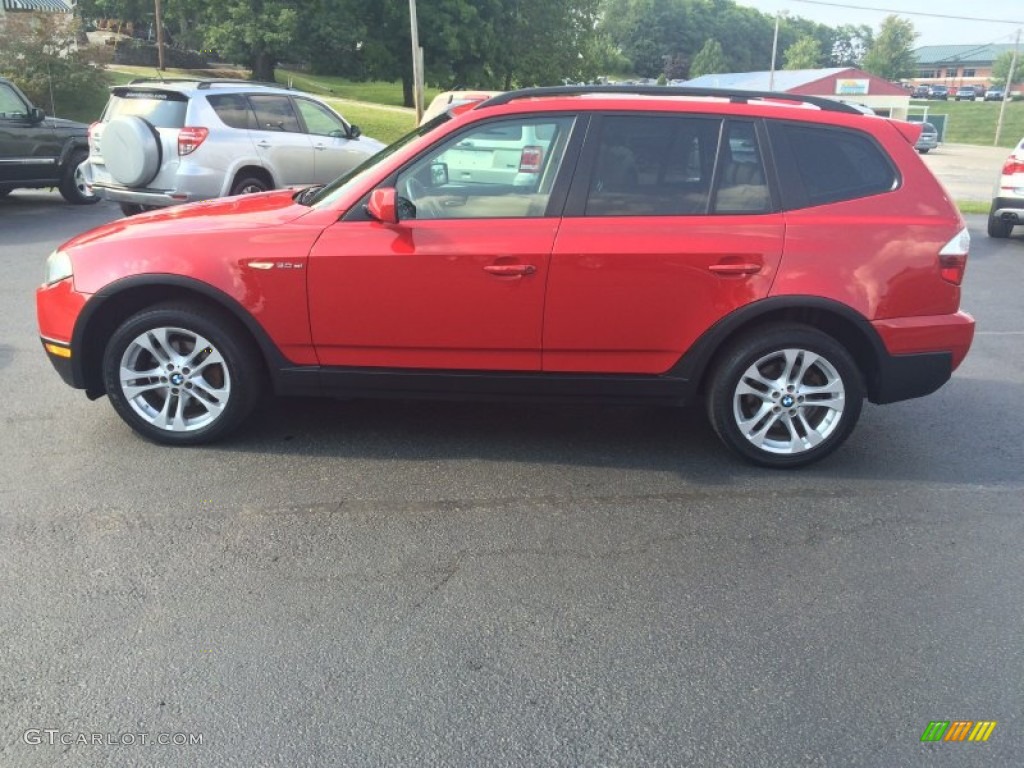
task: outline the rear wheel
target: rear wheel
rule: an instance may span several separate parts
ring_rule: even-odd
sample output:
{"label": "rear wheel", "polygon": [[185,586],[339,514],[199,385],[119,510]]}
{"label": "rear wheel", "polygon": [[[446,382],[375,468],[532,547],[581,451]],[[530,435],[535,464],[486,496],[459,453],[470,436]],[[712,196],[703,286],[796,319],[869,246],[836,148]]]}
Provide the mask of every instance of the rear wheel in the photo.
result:
{"label": "rear wheel", "polygon": [[713,372],[707,396],[707,409],[712,425],[723,442],[743,457],[762,466],[784,468],[803,466],[822,459],[841,445],[851,433],[859,417],[864,396],[864,389],[858,368],[848,351],[833,338],[812,328],[799,325],[781,325],[738,339],[726,352]]}
{"label": "rear wheel", "polygon": [[273,187],[263,179],[255,176],[247,176],[237,180],[233,186],[230,193],[233,196],[245,194],[253,194],[270,190]]}
{"label": "rear wheel", "polygon": [[142,311],[124,322],[111,337],[104,354],[103,365],[104,384],[112,405],[124,421],[142,436],[159,443],[189,445],[211,442],[222,437],[238,426],[251,411],[261,394],[263,380],[256,347],[229,317],[190,305],[169,304]]}
{"label": "rear wheel", "polygon": [[121,203],[120,208],[124,216],[133,216],[148,211],[153,210],[157,207],[133,203]]}
{"label": "rear wheel", "polygon": [[921,154],[926,154],[931,150],[928,148],[921,148],[917,151]]}
{"label": "rear wheel", "polygon": [[987,234],[993,238],[1008,238],[1012,231],[1014,225],[1012,221],[1007,221],[995,216],[995,206],[993,206],[988,217]]}
{"label": "rear wheel", "polygon": [[96,203],[99,198],[88,184],[84,170],[84,166],[88,158],[88,152],[83,148],[72,153],[66,166],[59,188],[61,194],[67,202],[78,205],[84,205]]}

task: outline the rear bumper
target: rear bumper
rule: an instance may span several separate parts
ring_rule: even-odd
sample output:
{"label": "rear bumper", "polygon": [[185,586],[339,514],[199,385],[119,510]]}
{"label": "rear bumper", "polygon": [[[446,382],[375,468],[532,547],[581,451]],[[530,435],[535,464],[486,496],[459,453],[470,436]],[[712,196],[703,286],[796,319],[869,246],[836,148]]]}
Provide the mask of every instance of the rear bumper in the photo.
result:
{"label": "rear bumper", "polygon": [[1024,224],[1024,197],[996,197],[993,201],[992,208],[990,214],[993,218],[1001,219],[1013,222],[1015,224]]}
{"label": "rear bumper", "polygon": [[137,190],[106,186],[100,183],[96,183],[91,187],[100,198],[111,202],[137,204],[158,207],[165,207],[194,201],[201,198],[185,194],[151,190]]}
{"label": "rear bumper", "polygon": [[904,318],[876,321],[873,324],[887,350],[879,359],[877,379],[872,388],[872,402],[889,403],[927,395],[937,390],[950,378],[952,373],[963,361],[973,340],[975,321],[971,315],[963,311],[948,315]]}

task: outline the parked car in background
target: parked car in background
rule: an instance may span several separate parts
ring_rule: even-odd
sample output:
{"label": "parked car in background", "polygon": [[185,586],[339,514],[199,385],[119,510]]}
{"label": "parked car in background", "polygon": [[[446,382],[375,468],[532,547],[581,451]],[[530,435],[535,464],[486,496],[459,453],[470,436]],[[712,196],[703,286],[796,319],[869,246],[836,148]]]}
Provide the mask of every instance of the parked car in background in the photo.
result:
{"label": "parked car in background", "polygon": [[[266,384],[279,393],[373,397],[543,400],[569,404],[597,401],[667,406],[702,401],[717,435],[739,456],[766,467],[789,468],[816,462],[840,446],[853,431],[864,401],[887,403],[927,395],[943,385],[968,353],[975,321],[958,307],[970,242],[963,216],[912,147],[918,130],[908,123],[866,117],[848,105],[818,97],[687,88],[586,86],[528,89],[499,95],[455,115],[446,112],[323,189],[275,192],[151,213],[107,225],[66,242],[49,257],[36,308],[44,350],[65,380],[94,398],[106,394],[122,419],[142,437],[175,446],[221,439],[248,417]],[[461,152],[496,142],[506,175],[452,173]]]}
{"label": "parked car in background", "polygon": [[237,80],[198,80],[178,81],[146,80],[114,87],[100,120],[89,128],[90,153],[86,173],[98,196],[119,203],[127,216],[149,209],[226,196],[266,191],[276,188],[326,183],[356,167],[386,145],[366,136],[318,98],[299,91]]}
{"label": "parked car in background", "polygon": [[1005,91],[1003,87],[993,87],[986,90],[984,97],[984,101],[1001,101],[1004,99]]}
{"label": "parked car in background", "polygon": [[915,149],[921,154],[926,154],[930,151],[937,148],[939,143],[938,131],[934,125],[925,121],[922,125],[921,133],[915,144]]}
{"label": "parked car in background", "polygon": [[911,98],[920,99],[926,99],[929,95],[929,86],[925,85],[915,85],[911,91]]}
{"label": "parked car in background", "polygon": [[995,238],[1005,238],[1010,236],[1015,225],[1024,224],[1024,138],[1014,149],[1003,165],[994,193],[989,215],[987,231],[989,236]]}
{"label": "parked car in background", "polygon": [[474,90],[455,90],[439,93],[431,102],[423,114],[420,123],[422,125],[434,119],[440,114],[459,106],[478,103],[502,92],[499,91]]}
{"label": "parked car in background", "polygon": [[934,100],[948,100],[949,94],[949,88],[945,85],[930,85],[927,98]]}
{"label": "parked car in background", "polygon": [[46,116],[43,110],[33,105],[21,90],[10,80],[0,77],[0,199],[18,188],[58,188],[63,198],[73,204],[91,204],[98,200],[87,184],[81,168],[88,157],[87,126],[82,123]]}
{"label": "parked car in background", "polygon": [[978,96],[977,89],[973,86],[960,86],[955,93],[955,100],[960,101],[965,100],[974,101]]}

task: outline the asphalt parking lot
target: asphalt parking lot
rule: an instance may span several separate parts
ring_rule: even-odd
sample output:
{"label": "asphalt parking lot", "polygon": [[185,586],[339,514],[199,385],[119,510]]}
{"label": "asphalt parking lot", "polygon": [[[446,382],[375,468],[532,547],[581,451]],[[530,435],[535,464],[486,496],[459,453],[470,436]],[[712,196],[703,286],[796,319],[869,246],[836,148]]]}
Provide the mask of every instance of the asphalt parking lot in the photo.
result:
{"label": "asphalt parking lot", "polygon": [[[47,252],[71,235],[119,215],[111,205],[75,209],[49,193],[17,192],[0,202],[0,380],[4,392],[0,449],[0,766],[622,765],[627,766],[1001,766],[1017,764],[1024,749],[1023,679],[1024,579],[1024,230],[1006,242],[984,236],[984,217],[969,217],[974,243],[964,287],[964,304],[979,320],[973,351],[949,384],[928,398],[881,407],[868,405],[852,438],[838,453],[806,471],[772,472],[740,464],[718,443],[699,410],[313,401],[276,401],[226,443],[202,449],[163,449],[134,437],[103,400],[91,403],[61,382],[39,348],[32,295]],[[934,720],[998,721],[988,742],[921,744],[922,731]]]}

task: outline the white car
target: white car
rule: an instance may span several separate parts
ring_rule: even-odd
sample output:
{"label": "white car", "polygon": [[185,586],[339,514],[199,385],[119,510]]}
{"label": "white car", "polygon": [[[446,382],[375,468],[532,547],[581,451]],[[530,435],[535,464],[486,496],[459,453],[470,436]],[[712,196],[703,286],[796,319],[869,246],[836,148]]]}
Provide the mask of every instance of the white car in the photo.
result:
{"label": "white car", "polygon": [[101,198],[119,203],[126,216],[152,208],[226,196],[264,191],[277,188],[328,183],[383,149],[385,144],[361,134],[360,130],[314,96],[293,90],[235,80],[196,80],[180,81],[145,80],[114,87],[100,121],[91,126],[89,162],[84,168],[88,183]]}
{"label": "white car", "polygon": [[1022,139],[1004,163],[999,180],[993,194],[993,199],[988,221],[988,236],[995,238],[1005,238],[1009,237],[1015,225],[1024,224],[1024,139]]}

